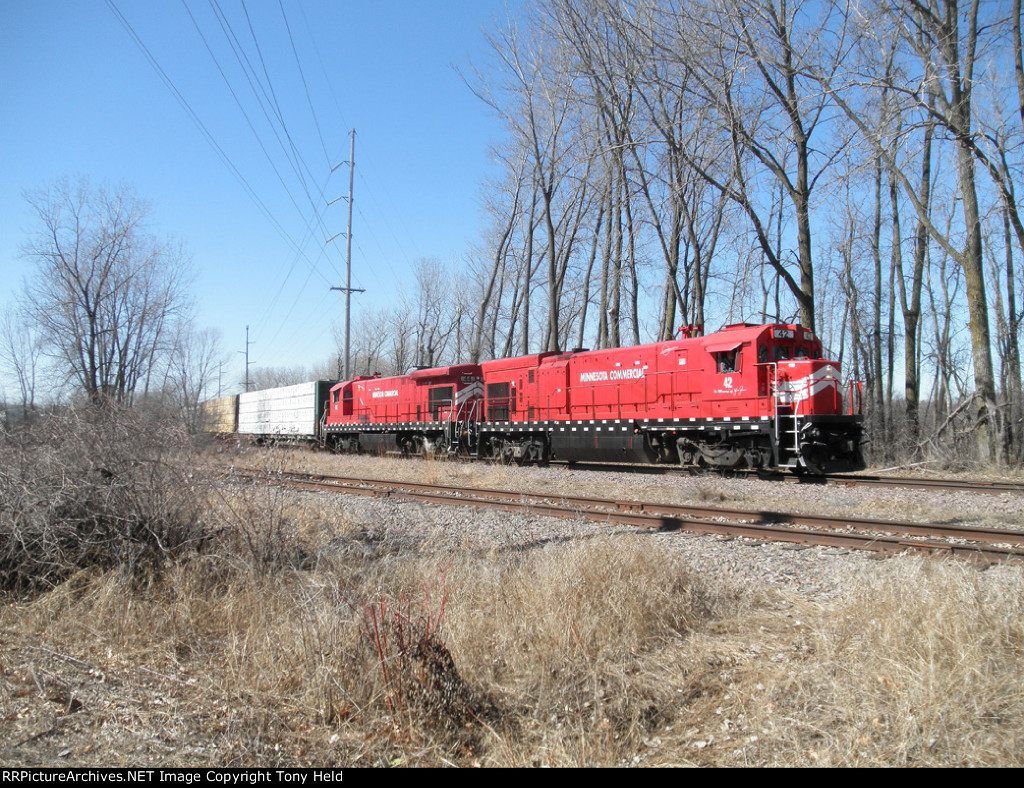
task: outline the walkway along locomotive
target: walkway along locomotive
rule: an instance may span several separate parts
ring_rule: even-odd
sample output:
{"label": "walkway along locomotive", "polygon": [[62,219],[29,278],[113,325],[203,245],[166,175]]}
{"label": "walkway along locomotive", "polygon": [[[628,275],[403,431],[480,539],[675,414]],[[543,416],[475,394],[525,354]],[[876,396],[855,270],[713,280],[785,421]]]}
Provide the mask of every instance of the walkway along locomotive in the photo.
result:
{"label": "walkway along locomotive", "polygon": [[825,474],[859,470],[864,467],[860,382],[840,386],[838,364],[823,358],[821,340],[797,324],[745,325],[730,325],[712,334],[646,345],[593,351],[554,352],[418,371],[400,377],[359,377],[333,385],[314,431],[321,443],[335,450],[463,455],[521,463],[545,463],[551,460],[668,463],[716,468],[791,469],[796,473]]}

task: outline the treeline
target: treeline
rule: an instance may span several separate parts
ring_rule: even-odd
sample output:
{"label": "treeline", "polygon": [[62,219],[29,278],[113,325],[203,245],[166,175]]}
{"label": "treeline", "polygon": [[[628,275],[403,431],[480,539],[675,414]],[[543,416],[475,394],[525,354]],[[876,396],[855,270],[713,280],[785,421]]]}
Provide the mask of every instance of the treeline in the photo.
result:
{"label": "treeline", "polygon": [[1021,0],[832,0],[549,0],[492,32],[488,57],[463,73],[467,85],[506,121],[508,134],[493,153],[501,175],[483,189],[489,225],[484,239],[459,271],[429,263],[418,292],[389,314],[364,317],[362,367],[397,371],[405,361],[429,364],[583,346],[608,347],[673,337],[680,325],[703,324],[709,331],[733,320],[797,319],[818,332],[849,376],[863,379],[878,461],[899,451],[901,461],[927,450],[962,456],[955,434],[970,431],[970,450],[984,463],[1020,460],[1021,403],[1019,269],[1024,233],[1015,187],[1024,175],[1024,68],[1021,61]]}

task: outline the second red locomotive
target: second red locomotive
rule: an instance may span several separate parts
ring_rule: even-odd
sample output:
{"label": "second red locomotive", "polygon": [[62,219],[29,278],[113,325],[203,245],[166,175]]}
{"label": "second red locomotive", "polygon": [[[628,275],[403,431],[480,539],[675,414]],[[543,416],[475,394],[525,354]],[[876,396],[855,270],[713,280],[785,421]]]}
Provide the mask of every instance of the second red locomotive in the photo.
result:
{"label": "second red locomotive", "polygon": [[859,385],[840,386],[838,364],[823,358],[821,340],[799,325],[736,324],[710,335],[626,348],[541,354],[425,370],[398,377],[360,377],[333,386],[322,424],[322,440],[335,449],[463,454],[515,462],[580,461],[660,462],[721,468],[790,469],[797,473],[828,474],[864,468]]}

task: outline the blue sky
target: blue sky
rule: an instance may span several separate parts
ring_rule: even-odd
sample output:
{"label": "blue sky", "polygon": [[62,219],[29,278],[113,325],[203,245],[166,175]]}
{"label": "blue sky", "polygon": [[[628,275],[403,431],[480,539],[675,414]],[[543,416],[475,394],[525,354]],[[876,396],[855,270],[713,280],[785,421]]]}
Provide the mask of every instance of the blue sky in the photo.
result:
{"label": "blue sky", "polygon": [[[88,176],[94,183],[127,184],[152,205],[151,230],[184,242],[196,272],[197,324],[221,329],[227,350],[244,350],[246,323],[252,327],[252,363],[262,366],[309,364],[327,357],[333,348],[331,327],[342,319],[342,296],[328,289],[344,282],[344,236],[324,248],[328,233],[344,232],[348,209],[343,199],[326,209],[322,203],[348,193],[347,165],[330,174],[331,167],[349,158],[349,131],[356,128],[353,285],[368,291],[353,297],[354,309],[388,305],[418,257],[458,262],[481,232],[480,187],[490,171],[488,148],[502,137],[502,123],[469,91],[454,67],[486,60],[485,30],[503,22],[508,13],[502,0],[454,0],[434,3],[379,0],[174,0],[7,0],[0,7],[0,306],[6,306],[30,268],[19,252],[34,224],[23,193],[43,188],[60,177]],[[267,210],[261,210],[211,146],[116,16],[115,7]],[[261,106],[239,60],[250,62]],[[279,112],[285,123],[267,121],[263,111]]]}

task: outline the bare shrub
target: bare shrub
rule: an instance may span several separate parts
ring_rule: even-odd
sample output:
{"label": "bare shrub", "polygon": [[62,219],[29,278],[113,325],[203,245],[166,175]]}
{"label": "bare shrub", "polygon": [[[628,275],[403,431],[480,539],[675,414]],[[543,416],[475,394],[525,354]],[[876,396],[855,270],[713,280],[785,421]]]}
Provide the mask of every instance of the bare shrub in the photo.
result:
{"label": "bare shrub", "polygon": [[442,573],[437,579],[436,598],[426,586],[421,595],[402,593],[389,599],[382,598],[358,604],[355,609],[361,620],[364,640],[376,661],[388,711],[397,720],[411,727],[425,722],[443,733],[460,735],[465,744],[473,739],[469,726],[494,718],[496,710],[488,699],[471,688],[459,673],[451,653],[443,642],[440,631],[448,595],[447,583]]}
{"label": "bare shrub", "polygon": [[20,593],[54,586],[81,568],[118,569],[124,576],[139,577],[188,549],[194,549],[204,534],[201,503],[186,436],[162,419],[109,403],[95,403],[39,418],[29,429],[0,439],[0,588]]}
{"label": "bare shrub", "polygon": [[211,519],[218,524],[211,538],[210,549],[219,553],[235,565],[264,579],[281,569],[296,569],[304,565],[309,553],[288,510],[291,493],[283,487],[267,483],[255,482],[221,492],[210,498]]}
{"label": "bare shrub", "polygon": [[[865,402],[865,433],[869,441],[864,448],[866,459],[871,467],[900,467],[926,464],[932,469],[956,472],[979,469],[987,465],[977,455],[975,415],[970,407],[975,398],[971,397],[955,403],[953,407],[927,401],[921,402],[920,421],[915,430],[907,416],[905,399],[894,400],[883,418],[869,400]],[[999,431],[1007,429],[999,417],[995,422]]]}

